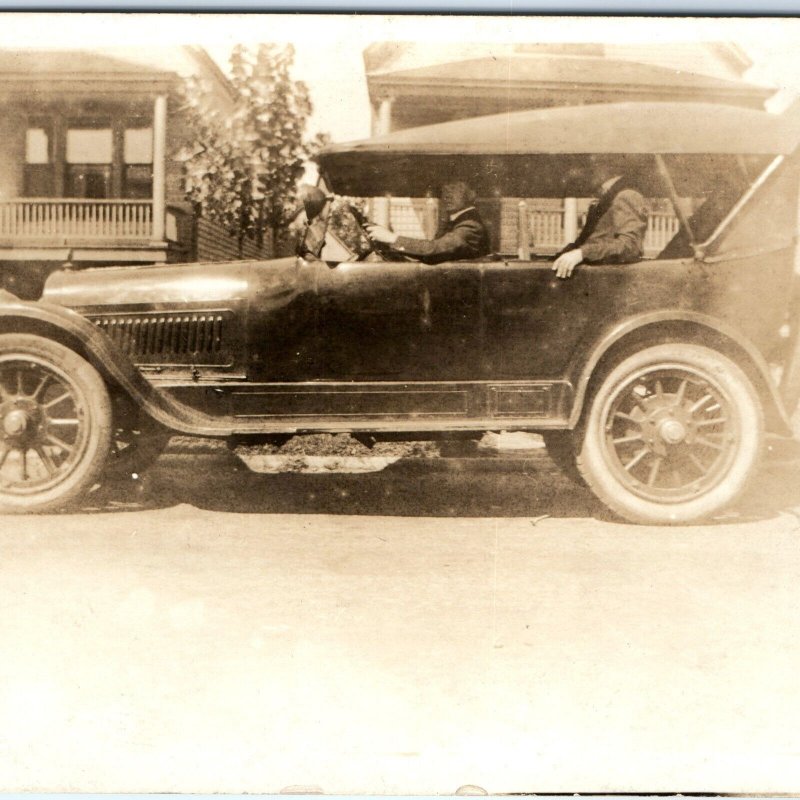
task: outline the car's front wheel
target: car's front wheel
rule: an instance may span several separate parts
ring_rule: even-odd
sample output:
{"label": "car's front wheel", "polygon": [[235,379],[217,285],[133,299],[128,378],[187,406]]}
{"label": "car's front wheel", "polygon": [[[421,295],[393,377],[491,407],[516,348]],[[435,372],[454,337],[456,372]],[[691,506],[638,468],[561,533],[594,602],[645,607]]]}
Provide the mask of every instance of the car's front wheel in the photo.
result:
{"label": "car's front wheel", "polygon": [[725,355],[701,346],[685,343],[651,346],[623,360],[611,370],[593,397],[584,424],[584,437],[576,462],[588,485],[607,506],[627,520],[648,524],[679,524],[706,518],[728,505],[741,491],[758,464],[764,435],[763,411],[758,394],[744,372]]}
{"label": "car's front wheel", "polygon": [[0,334],[0,512],[11,513],[47,511],[62,507],[79,497],[97,481],[109,450],[112,417],[110,400],[103,380],[90,364],[73,351],[50,339],[28,334]]}

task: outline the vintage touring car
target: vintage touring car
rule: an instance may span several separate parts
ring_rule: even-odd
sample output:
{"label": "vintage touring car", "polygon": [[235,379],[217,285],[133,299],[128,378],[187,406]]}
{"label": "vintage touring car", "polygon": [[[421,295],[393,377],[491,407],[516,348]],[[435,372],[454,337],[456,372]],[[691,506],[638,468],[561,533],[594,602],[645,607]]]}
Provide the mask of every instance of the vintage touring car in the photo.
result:
{"label": "vintage touring car", "polygon": [[[156,451],[165,431],[230,439],[266,439],[302,432],[349,432],[374,439],[476,437],[493,430],[541,432],[554,459],[588,485],[605,504],[625,518],[642,523],[680,523],[711,516],[738,495],[757,466],[766,434],[791,435],[789,417],[800,393],[794,282],[798,209],[798,121],[792,113],[781,115],[707,104],[628,104],[530,111],[440,124],[326,149],[319,157],[320,178],[330,192],[350,196],[425,196],[445,176],[466,178],[482,197],[585,197],[588,159],[619,158],[640,176],[647,196],[671,200],[681,228],[660,254],[636,263],[579,267],[569,281],[555,278],[550,259],[526,253],[433,265],[323,249],[321,259],[295,257],[264,261],[59,270],[49,277],[38,300],[23,300],[4,290],[0,299],[0,508],[5,512],[52,510],[74,501],[111,471],[143,467],[146,451]],[[328,225],[329,207],[313,224]]]}

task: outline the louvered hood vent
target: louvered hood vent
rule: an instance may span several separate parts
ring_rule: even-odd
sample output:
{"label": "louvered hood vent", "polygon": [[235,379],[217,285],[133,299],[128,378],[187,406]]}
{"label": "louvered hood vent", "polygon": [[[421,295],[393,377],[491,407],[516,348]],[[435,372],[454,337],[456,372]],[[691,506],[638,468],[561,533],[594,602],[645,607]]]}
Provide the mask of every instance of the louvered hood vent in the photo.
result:
{"label": "louvered hood vent", "polygon": [[106,314],[89,316],[92,322],[103,331],[137,364],[190,364],[220,366],[229,361],[230,355],[226,335],[231,315],[231,311],[202,311],[198,312],[146,312],[131,314]]}

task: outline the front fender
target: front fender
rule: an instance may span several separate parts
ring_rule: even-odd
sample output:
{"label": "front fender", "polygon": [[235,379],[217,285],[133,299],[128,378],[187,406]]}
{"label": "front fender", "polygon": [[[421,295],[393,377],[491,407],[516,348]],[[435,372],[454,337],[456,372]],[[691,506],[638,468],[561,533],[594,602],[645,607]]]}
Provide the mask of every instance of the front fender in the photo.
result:
{"label": "front fender", "polygon": [[723,320],[697,312],[685,310],[664,310],[643,313],[618,322],[605,329],[590,346],[581,350],[588,356],[574,360],[570,367],[570,380],[574,387],[574,401],[569,417],[569,429],[578,425],[585,403],[590,382],[603,367],[604,362],[628,342],[632,344],[641,341],[660,340],[691,341],[718,349],[737,360],[756,382],[765,404],[774,432],[788,436],[793,435],[790,419],[764,356],[752,342],[733,326]]}

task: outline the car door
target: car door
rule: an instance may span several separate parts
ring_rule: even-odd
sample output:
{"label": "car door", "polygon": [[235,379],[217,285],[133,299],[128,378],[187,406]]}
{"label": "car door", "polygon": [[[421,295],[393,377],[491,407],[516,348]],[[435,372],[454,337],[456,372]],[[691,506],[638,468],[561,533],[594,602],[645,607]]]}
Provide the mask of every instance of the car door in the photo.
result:
{"label": "car door", "polygon": [[416,378],[415,357],[418,339],[424,327],[424,305],[419,286],[419,264],[415,262],[360,261],[331,264],[317,261],[316,304],[316,335],[315,378],[329,381],[385,381],[412,380]]}
{"label": "car door", "polygon": [[483,264],[479,262],[447,262],[433,265],[423,264],[419,265],[419,290],[421,306],[420,327],[412,342],[414,350],[412,375],[415,380],[473,382],[485,378],[485,368],[483,355],[484,321],[481,308],[482,296]]}
{"label": "car door", "polygon": [[480,268],[476,263],[430,266],[410,261],[391,262],[371,261],[334,263],[302,262],[298,268],[270,281],[270,266],[264,265],[264,290],[251,309],[251,383],[232,392],[235,413],[275,419],[281,417],[341,420],[356,418],[396,419],[423,415],[430,418],[453,419],[474,413],[471,394],[462,382],[481,379]]}
{"label": "car door", "polygon": [[507,261],[485,264],[483,279],[483,306],[485,321],[484,356],[487,378],[497,380],[545,380],[562,378],[566,373],[568,365],[580,344],[601,328],[605,320],[612,318],[625,285],[624,266],[583,266],[578,268],[569,279],[557,279],[550,261]]}

